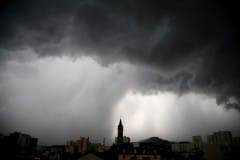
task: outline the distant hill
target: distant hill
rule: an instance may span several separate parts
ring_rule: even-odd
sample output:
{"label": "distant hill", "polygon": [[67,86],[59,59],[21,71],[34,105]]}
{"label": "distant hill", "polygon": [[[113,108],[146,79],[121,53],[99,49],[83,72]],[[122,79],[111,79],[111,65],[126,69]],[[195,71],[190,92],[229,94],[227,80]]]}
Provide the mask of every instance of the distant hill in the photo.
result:
{"label": "distant hill", "polygon": [[159,138],[160,137],[150,137],[150,138],[139,141],[139,143],[149,143],[158,145],[165,144],[171,144],[175,142],[173,142]]}

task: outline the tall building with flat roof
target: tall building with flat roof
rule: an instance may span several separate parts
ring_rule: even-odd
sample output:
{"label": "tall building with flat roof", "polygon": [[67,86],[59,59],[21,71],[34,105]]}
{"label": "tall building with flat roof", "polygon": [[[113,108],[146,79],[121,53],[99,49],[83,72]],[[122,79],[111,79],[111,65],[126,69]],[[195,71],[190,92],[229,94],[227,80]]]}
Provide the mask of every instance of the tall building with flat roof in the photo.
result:
{"label": "tall building with flat roof", "polygon": [[208,135],[207,138],[208,143],[211,144],[227,145],[231,145],[232,143],[232,135],[230,131],[217,131],[219,132],[215,132],[211,135]]}
{"label": "tall building with flat roof", "polygon": [[201,149],[203,144],[202,137],[200,136],[192,136],[192,141],[194,149],[195,148]]}
{"label": "tall building with flat roof", "polygon": [[75,141],[68,141],[66,146],[65,151],[69,153],[78,153],[76,152],[83,154],[85,154],[89,149],[90,142],[89,141],[89,137],[85,138],[86,137],[81,137],[80,139],[74,142]]}

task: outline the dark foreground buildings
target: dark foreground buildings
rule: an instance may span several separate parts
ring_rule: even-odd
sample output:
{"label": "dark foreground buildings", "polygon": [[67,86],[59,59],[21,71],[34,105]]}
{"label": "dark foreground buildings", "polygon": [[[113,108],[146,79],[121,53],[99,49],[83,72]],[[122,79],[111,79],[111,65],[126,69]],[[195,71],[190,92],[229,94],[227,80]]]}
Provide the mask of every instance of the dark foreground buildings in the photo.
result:
{"label": "dark foreground buildings", "polygon": [[123,125],[121,119],[118,126],[118,136],[116,139],[116,143],[111,147],[111,151],[113,152],[115,157],[113,158],[120,160],[153,160],[151,159],[157,160],[168,159],[172,159],[173,157],[171,153],[171,142],[159,139],[160,138],[155,137],[139,142],[130,142],[130,137],[128,142],[124,142],[123,129]]}
{"label": "dark foreground buildings", "polygon": [[8,160],[9,159],[32,159],[33,157],[36,153],[38,139],[31,136],[30,135],[18,132],[15,132],[10,134],[7,136],[1,135],[0,140],[0,150],[1,152],[0,157],[1,155],[0,159]]}
{"label": "dark foreground buildings", "polygon": [[204,143],[201,136],[192,136],[192,142],[183,141],[181,142],[172,142],[155,137],[150,138],[139,142],[130,142],[130,137],[128,141],[124,141],[123,130],[123,125],[121,119],[118,126],[118,135],[116,138],[116,143],[110,148],[111,158],[109,159],[122,160],[235,160],[240,159],[240,137],[232,137],[231,131],[221,131],[215,132],[207,137],[208,142]]}
{"label": "dark foreground buildings", "polygon": [[105,146],[105,138],[103,139],[103,143],[91,143],[88,137],[82,137],[78,140],[72,141],[68,141],[66,145],[41,146],[37,146],[37,139],[32,137],[29,135],[18,132],[14,132],[8,136],[0,136],[0,159],[7,160],[79,160],[236,160],[240,159],[240,137],[232,137],[231,131],[219,131],[207,136],[207,142],[203,142],[202,136],[192,136],[192,142],[183,141],[179,142],[173,142],[154,137],[137,142],[131,142],[129,137],[124,136],[124,127],[121,119],[117,128],[118,133],[115,139],[115,143],[111,146]]}

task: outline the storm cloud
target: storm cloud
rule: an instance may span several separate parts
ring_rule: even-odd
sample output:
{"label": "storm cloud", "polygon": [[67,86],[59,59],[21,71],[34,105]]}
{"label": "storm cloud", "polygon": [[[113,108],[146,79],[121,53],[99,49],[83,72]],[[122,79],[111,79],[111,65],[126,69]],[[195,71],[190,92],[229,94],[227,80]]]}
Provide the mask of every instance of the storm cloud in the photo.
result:
{"label": "storm cloud", "polygon": [[[129,89],[147,95],[165,91],[180,95],[192,93],[205,94],[216,99],[216,103],[228,109],[240,110],[240,88],[238,55],[239,49],[237,45],[238,32],[236,3],[231,2],[199,0],[194,1],[188,0],[179,1],[175,0],[162,1],[152,0],[125,0],[117,2],[108,0],[85,0],[80,1],[76,0],[68,1],[61,0],[55,1],[32,1],[28,0],[18,1],[10,0],[1,2],[0,17],[0,61],[1,65],[0,74],[0,82],[3,89],[6,83],[6,73],[13,62],[22,64],[24,74],[35,71],[26,70],[25,64],[36,62],[41,59],[68,57],[74,61],[86,57],[90,57],[107,69],[119,64],[126,66],[127,80],[118,83],[121,87],[116,88],[116,95],[102,100],[101,106],[107,106],[102,111],[109,114],[108,110],[118,102]],[[6,88],[0,97],[0,106],[7,106],[6,98],[10,94]],[[102,86],[109,87],[114,86],[114,78],[110,78]],[[122,67],[113,70],[122,74]],[[135,69],[129,72],[129,65]],[[110,95],[106,93],[106,97]],[[64,96],[72,96],[67,94]]]}

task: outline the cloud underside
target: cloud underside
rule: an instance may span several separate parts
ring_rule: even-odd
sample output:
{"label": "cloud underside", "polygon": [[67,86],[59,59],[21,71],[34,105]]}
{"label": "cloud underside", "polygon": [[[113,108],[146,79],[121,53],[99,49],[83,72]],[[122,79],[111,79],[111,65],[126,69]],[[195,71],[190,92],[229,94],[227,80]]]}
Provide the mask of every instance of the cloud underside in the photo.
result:
{"label": "cloud underside", "polygon": [[237,41],[237,29],[236,20],[234,12],[234,4],[225,2],[225,4],[217,1],[178,1],[172,0],[167,2],[150,0],[151,1],[123,1],[119,2],[101,1],[95,1],[50,1],[33,2],[29,1],[20,2],[14,1],[3,1],[1,4],[1,23],[0,54],[2,63],[10,58],[19,57],[21,56],[16,52],[28,48],[34,49],[39,56],[59,56],[66,55],[76,57],[84,55],[95,57],[101,64],[106,65],[120,61],[124,61],[153,68],[162,75],[153,75],[154,78],[150,77],[148,81],[155,81],[156,87],[164,83],[170,83],[173,81],[181,81],[175,92],[183,92],[194,91],[208,93],[216,95],[218,104],[223,104],[228,108],[233,108],[239,110],[239,74],[238,70],[239,66],[238,60],[236,56],[238,52]]}

